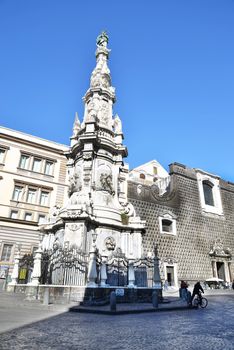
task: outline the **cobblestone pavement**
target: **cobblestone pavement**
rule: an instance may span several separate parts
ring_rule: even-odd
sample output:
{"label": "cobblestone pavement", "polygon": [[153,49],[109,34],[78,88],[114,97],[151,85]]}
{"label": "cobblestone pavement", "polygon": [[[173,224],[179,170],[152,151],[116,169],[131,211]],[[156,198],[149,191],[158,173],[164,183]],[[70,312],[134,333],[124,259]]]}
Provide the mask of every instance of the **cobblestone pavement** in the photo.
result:
{"label": "cobblestone pavement", "polygon": [[207,350],[229,350],[234,349],[234,294],[230,295],[208,296],[209,304],[207,309],[189,310],[189,309],[182,312],[169,312],[117,316],[71,313],[67,312],[0,335],[0,349],[3,350],[27,350],[55,350],[93,350],[116,349],[120,350],[124,349],[165,350],[169,349],[188,350],[198,349]]}

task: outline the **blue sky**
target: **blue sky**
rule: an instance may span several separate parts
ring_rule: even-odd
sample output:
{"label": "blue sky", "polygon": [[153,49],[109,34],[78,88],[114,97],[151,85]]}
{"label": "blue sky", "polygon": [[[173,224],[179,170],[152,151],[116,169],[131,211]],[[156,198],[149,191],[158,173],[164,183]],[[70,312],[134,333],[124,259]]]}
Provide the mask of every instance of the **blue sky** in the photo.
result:
{"label": "blue sky", "polygon": [[97,35],[104,29],[108,30],[111,52],[109,66],[111,70],[113,85],[116,89],[117,99],[114,110],[122,118],[125,140],[129,153],[127,160],[131,168],[155,158],[167,169],[170,163],[177,162],[217,174],[229,181],[234,181],[233,155],[234,145],[234,0],[129,0],[107,1],[51,0],[0,0],[0,125],[62,143],[68,144],[72,129],[75,111],[83,118],[83,104],[82,99],[89,85],[90,74],[95,65],[95,43]]}

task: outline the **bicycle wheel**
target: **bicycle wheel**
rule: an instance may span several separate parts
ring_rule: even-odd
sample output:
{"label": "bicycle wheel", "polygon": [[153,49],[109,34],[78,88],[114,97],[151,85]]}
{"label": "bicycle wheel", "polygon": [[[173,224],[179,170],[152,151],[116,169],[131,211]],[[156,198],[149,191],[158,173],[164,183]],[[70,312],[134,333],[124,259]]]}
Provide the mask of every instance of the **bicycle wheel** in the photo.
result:
{"label": "bicycle wheel", "polygon": [[193,302],[194,307],[197,307],[198,308],[199,301],[198,298],[195,298]]}
{"label": "bicycle wheel", "polygon": [[206,308],[208,304],[208,300],[206,298],[202,297],[201,304],[200,303],[201,308]]}

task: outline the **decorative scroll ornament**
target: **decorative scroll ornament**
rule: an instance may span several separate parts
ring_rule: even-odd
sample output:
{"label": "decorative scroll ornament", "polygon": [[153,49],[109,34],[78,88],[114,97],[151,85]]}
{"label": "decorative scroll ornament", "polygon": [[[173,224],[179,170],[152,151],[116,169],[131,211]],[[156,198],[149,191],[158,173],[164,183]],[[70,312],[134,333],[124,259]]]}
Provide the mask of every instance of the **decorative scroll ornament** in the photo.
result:
{"label": "decorative scroll ornament", "polygon": [[67,216],[71,218],[76,218],[80,216],[82,212],[83,211],[78,209],[74,210],[70,209],[72,210],[67,210]]}

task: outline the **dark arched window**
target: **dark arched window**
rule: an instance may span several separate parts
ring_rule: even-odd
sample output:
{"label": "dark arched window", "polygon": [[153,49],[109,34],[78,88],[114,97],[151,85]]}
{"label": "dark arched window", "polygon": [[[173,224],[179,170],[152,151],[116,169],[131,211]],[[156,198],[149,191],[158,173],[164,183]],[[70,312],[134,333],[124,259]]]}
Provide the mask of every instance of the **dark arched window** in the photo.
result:
{"label": "dark arched window", "polygon": [[141,179],[145,179],[145,175],[142,173],[141,172],[140,177]]}
{"label": "dark arched window", "polygon": [[214,206],[213,189],[213,184],[212,184],[208,181],[204,181],[202,182],[203,186],[203,190],[204,194],[205,202],[206,205]]}

